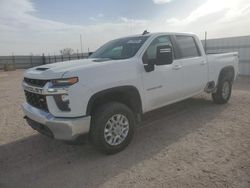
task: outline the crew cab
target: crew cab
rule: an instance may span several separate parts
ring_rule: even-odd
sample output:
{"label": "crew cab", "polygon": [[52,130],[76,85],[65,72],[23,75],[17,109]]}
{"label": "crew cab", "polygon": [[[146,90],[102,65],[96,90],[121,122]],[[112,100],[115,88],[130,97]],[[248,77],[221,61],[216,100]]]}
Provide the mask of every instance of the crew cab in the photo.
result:
{"label": "crew cab", "polygon": [[28,69],[24,74],[23,86],[26,98],[26,102],[22,106],[28,124],[34,129],[41,133],[56,139],[71,141],[77,139],[80,135],[88,134],[90,140],[96,148],[108,154],[116,153],[124,149],[131,142],[136,126],[141,120],[142,115],[155,109],[189,98],[202,92],[211,93],[214,104],[226,104],[231,96],[232,85],[238,73],[238,52],[206,55],[201,42],[195,34],[187,33],[145,33],[141,35],[130,36],[113,40],[103,45],[87,59],[75,60],[45,65]]}

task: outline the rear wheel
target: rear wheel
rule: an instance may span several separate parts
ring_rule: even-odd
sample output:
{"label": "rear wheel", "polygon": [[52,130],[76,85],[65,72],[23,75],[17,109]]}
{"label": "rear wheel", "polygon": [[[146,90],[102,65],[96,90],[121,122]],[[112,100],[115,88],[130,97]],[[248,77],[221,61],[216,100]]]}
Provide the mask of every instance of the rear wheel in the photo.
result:
{"label": "rear wheel", "polygon": [[232,83],[231,79],[230,79],[226,77],[222,78],[219,82],[216,93],[213,93],[212,96],[214,103],[219,104],[223,104],[227,103],[231,96],[232,87]]}
{"label": "rear wheel", "polygon": [[97,109],[93,115],[91,125],[90,136],[90,140],[95,147],[101,151],[107,154],[111,154],[116,153],[122,150],[129,144],[132,139],[134,132],[135,122],[135,118],[133,113],[126,105],[119,103],[114,102],[112,103],[108,103],[101,106]]}

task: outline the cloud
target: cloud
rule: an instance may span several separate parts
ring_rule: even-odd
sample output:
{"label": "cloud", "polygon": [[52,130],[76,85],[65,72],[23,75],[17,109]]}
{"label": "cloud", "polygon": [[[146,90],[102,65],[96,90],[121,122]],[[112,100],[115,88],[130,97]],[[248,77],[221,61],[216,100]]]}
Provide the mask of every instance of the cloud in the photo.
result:
{"label": "cloud", "polygon": [[172,2],[174,0],[154,0],[152,1],[156,4],[164,4]]}
{"label": "cloud", "polygon": [[5,29],[7,29],[11,31],[14,30],[25,30],[46,31],[58,31],[74,29],[81,29],[81,26],[75,25],[70,25],[59,22],[53,21],[51,20],[41,19],[30,13],[36,13],[36,10],[33,4],[30,0],[1,0],[0,13],[0,28]]}
{"label": "cloud", "polygon": [[[102,44],[107,41],[121,36],[125,36],[130,34],[134,34],[143,30],[143,24],[145,24],[145,20],[128,19],[124,17],[112,22],[108,21],[89,25],[84,25],[70,24],[37,17],[35,14],[37,10],[31,0],[1,0],[0,5],[0,55],[11,54],[13,51],[16,54],[28,54],[31,52],[35,54],[59,52],[59,50],[66,47],[70,47],[76,49],[80,47],[79,37],[82,33],[85,52],[89,47],[91,51],[94,50]],[[99,13],[94,19],[101,19],[105,14]]]}
{"label": "cloud", "polygon": [[99,19],[95,17],[89,17],[90,20],[95,21],[99,21]]}
{"label": "cloud", "polygon": [[100,18],[104,17],[104,14],[100,13],[96,16],[98,16]]}
{"label": "cloud", "polygon": [[171,28],[172,31],[193,32],[199,35],[202,40],[204,37],[204,32],[207,31],[209,38],[219,38],[235,36],[241,36],[250,34],[250,27],[246,27],[250,24],[250,4],[249,0],[206,0],[203,4],[195,8],[190,12],[183,18],[177,17],[168,18],[165,23],[165,27],[167,24],[167,28]]}
{"label": "cloud", "polygon": [[136,19],[130,19],[126,17],[120,17],[120,20],[125,23],[131,24],[135,24],[144,25],[148,22],[148,20]]}
{"label": "cloud", "polygon": [[223,15],[215,20],[218,21],[229,21],[238,17],[243,16],[249,13],[249,10],[250,4],[248,0],[207,0],[206,2],[194,10],[186,17],[181,19],[179,18],[171,18],[166,20],[167,24],[174,25],[187,25],[204,18],[218,13],[223,13]]}
{"label": "cloud", "polygon": [[104,16],[104,14],[100,13],[98,14],[96,15],[98,16],[92,17],[94,16],[89,17],[90,20],[95,21],[100,21]]}
{"label": "cloud", "polygon": [[146,29],[151,32],[162,32],[166,31],[187,32],[194,32],[203,38],[204,31],[208,31],[209,37],[223,37],[245,35],[249,35],[250,31],[250,27],[246,27],[250,24],[250,4],[249,0],[207,0],[201,5],[195,8],[190,12],[184,12],[187,16],[183,18],[179,17],[178,8],[176,11],[176,17],[169,18],[164,22],[160,16],[150,19],[152,20],[137,19],[126,16],[116,18],[111,21],[105,21],[105,15],[101,13],[93,16],[93,20],[98,18],[99,20],[88,25],[76,24],[70,24],[42,18],[37,16],[37,10],[34,4],[29,0],[0,0],[0,55],[9,55],[13,52],[16,54],[40,54],[44,52],[45,54],[52,53],[59,53],[59,50],[69,46],[75,50],[80,49],[80,44],[79,37],[82,33],[84,52],[88,47],[92,51],[107,41],[115,38],[132,34],[141,33]]}

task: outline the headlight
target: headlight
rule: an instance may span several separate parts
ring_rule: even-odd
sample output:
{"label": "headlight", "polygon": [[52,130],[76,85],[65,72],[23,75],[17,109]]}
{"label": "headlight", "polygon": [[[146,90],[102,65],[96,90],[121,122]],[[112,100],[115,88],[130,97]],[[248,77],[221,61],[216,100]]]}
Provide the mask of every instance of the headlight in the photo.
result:
{"label": "headlight", "polygon": [[67,86],[72,85],[78,82],[78,80],[79,82],[78,77],[73,77],[71,78],[60,79],[52,80],[53,87],[54,86]]}

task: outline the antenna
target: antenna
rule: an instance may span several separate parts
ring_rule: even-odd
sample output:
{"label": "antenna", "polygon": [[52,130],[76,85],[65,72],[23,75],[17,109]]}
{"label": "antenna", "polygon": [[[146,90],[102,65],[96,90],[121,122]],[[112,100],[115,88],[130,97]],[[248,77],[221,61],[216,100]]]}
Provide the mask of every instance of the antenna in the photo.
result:
{"label": "antenna", "polygon": [[149,33],[147,30],[143,30],[145,31],[141,34],[144,35],[145,35]]}

